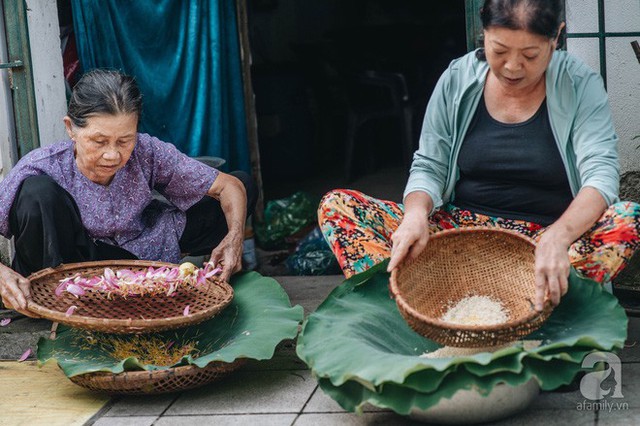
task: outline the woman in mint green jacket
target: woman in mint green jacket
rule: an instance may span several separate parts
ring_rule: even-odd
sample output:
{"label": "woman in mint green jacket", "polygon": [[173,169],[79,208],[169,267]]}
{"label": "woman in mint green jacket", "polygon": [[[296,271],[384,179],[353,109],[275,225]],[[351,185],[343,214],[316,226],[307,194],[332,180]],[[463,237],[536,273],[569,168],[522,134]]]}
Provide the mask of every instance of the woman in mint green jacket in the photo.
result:
{"label": "woman in mint green jacket", "polygon": [[567,290],[569,270],[571,265],[584,275],[602,283],[610,281],[626,264],[639,245],[640,205],[618,201],[619,164],[617,154],[617,138],[612,122],[607,96],[600,76],[579,60],[557,49],[564,23],[561,19],[561,2],[557,0],[486,0],[481,15],[484,31],[484,48],[453,61],[436,86],[427,108],[418,150],[415,154],[404,196],[404,206],[372,198],[356,191],[344,190],[332,191],[324,197],[319,209],[319,223],[347,278],[389,257],[389,272],[407,257],[414,258],[427,246],[430,232],[464,226],[493,226],[518,231],[537,240],[535,268],[537,293],[536,308],[541,309],[546,296],[556,305]]}

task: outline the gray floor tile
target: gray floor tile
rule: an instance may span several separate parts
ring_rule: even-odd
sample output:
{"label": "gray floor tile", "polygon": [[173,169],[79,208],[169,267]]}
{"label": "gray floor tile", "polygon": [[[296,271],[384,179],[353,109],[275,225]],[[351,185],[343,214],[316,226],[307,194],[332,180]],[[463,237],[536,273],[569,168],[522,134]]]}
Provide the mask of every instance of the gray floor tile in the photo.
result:
{"label": "gray floor tile", "polygon": [[296,344],[296,340],[288,340],[278,345],[272,359],[261,361],[251,360],[241,369],[244,371],[255,371],[278,370],[305,370],[309,368],[307,366],[303,361],[299,359],[295,352]]}
{"label": "gray floor tile", "polygon": [[296,416],[295,414],[265,414],[261,415],[222,415],[200,416],[164,416],[157,421],[153,426],[191,426],[195,425],[202,426],[206,425],[225,426],[243,426],[247,425],[256,426],[290,426],[294,420]]}
{"label": "gray floor tile", "polygon": [[327,395],[318,387],[313,394],[311,398],[305,407],[302,413],[345,413],[345,411],[340,405]]}
{"label": "gray floor tile", "polygon": [[380,413],[365,413],[361,415],[349,413],[334,413],[312,414],[301,414],[293,425],[297,426],[354,426],[369,425],[392,426],[424,425],[424,423],[418,423],[406,417],[400,416],[394,413],[388,412]]}
{"label": "gray floor tile", "polygon": [[104,416],[112,416],[119,417],[128,416],[137,416],[158,415],[162,414],[177,397],[174,393],[167,395],[130,396],[120,398],[114,401],[112,406]]}
{"label": "gray floor tile", "polygon": [[157,418],[157,416],[140,416],[136,417],[128,416],[126,417],[103,417],[97,420],[92,426],[151,426]]}
{"label": "gray floor tile", "polygon": [[273,371],[251,372],[240,371],[227,379],[195,390],[183,393],[169,409],[166,415],[175,415],[192,414],[196,415],[209,414],[255,414],[278,413],[299,413],[317,385],[308,370],[297,371]]}
{"label": "gray floor tile", "polygon": [[529,409],[503,420],[486,424],[486,425],[507,426],[533,425],[558,426],[580,426],[595,425],[596,413],[592,411],[579,411],[575,409],[551,410],[542,410],[531,407]]}
{"label": "gray floor tile", "polygon": [[577,406],[584,398],[580,391],[574,391],[572,392],[541,392],[539,396],[533,401],[529,409],[534,410],[572,409],[575,410]]}
{"label": "gray floor tile", "polygon": [[[611,398],[607,396],[603,400],[613,404],[626,403],[632,408],[639,409],[640,407],[640,364],[636,363],[627,363],[622,365],[621,377],[623,398]],[[601,386],[603,390],[611,389],[612,393],[614,388],[610,386],[613,384],[613,373],[605,380]]]}
{"label": "gray floor tile", "polygon": [[623,363],[632,362],[640,363],[640,318],[636,317],[629,317],[628,336],[625,346],[620,355],[620,357]]}
{"label": "gray floor tile", "polygon": [[634,409],[622,410],[602,411],[598,412],[598,426],[635,426],[640,424],[640,410]]}
{"label": "gray floor tile", "polygon": [[284,276],[274,277],[282,286],[288,294],[293,305],[298,304],[302,306],[305,310],[305,314],[315,311],[322,301],[324,301],[330,292],[337,286],[345,280],[344,276],[340,275],[332,275],[328,276]]}
{"label": "gray floor tile", "polygon": [[[318,387],[305,407],[302,413],[347,413],[339,404],[326,394]],[[382,409],[368,404],[363,409],[364,412],[388,412],[389,410]]]}
{"label": "gray floor tile", "polygon": [[[14,361],[19,359],[27,349],[31,348],[33,352],[29,359],[34,359],[38,340],[42,337],[48,338],[50,336],[51,322],[43,319],[35,319],[24,317],[14,318],[11,323],[4,327],[0,327],[0,360],[9,360]],[[9,315],[3,315],[1,318],[12,317]]]}

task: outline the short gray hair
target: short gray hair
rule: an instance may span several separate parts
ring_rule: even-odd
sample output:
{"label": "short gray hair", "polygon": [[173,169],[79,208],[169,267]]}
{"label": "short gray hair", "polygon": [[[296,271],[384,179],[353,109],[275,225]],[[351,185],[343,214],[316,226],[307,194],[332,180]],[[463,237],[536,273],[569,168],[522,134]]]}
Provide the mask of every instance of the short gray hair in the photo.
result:
{"label": "short gray hair", "polygon": [[142,110],[142,95],[134,78],[114,70],[94,69],[84,74],[74,87],[69,101],[67,114],[76,127],[86,127],[88,117],[103,114],[109,115],[128,114],[135,114],[140,117]]}

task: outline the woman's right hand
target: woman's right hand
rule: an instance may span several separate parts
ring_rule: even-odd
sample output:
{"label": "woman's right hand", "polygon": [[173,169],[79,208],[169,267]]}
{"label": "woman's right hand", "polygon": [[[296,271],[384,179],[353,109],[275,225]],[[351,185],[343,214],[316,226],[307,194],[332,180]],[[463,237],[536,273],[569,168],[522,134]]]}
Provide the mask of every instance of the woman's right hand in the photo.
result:
{"label": "woman's right hand", "polygon": [[425,248],[428,242],[429,236],[429,221],[428,214],[431,210],[433,203],[430,196],[423,192],[413,192],[408,194],[405,200],[405,212],[403,220],[391,237],[392,246],[390,261],[387,268],[388,273],[393,271],[408,255],[410,259],[416,258]]}
{"label": "woman's right hand", "polygon": [[15,310],[27,316],[34,317],[38,317],[38,316],[27,310],[27,300],[31,299],[30,292],[30,282],[25,278],[10,268],[1,264],[0,265],[0,294],[3,303],[6,308]]}
{"label": "woman's right hand", "polygon": [[416,258],[426,247],[429,238],[428,223],[428,216],[424,213],[409,216],[405,215],[401,223],[391,238],[392,243],[391,256],[387,269],[388,272],[393,271],[408,255],[410,259]]}

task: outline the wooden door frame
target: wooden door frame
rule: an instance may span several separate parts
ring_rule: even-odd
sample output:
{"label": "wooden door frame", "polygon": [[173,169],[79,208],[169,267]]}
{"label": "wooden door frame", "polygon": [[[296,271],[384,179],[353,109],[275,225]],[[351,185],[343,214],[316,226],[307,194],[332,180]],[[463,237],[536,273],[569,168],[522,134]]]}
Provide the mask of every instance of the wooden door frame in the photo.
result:
{"label": "wooden door frame", "polygon": [[17,146],[17,160],[32,150],[40,146],[35,93],[29,38],[27,18],[27,8],[25,0],[2,0],[2,10],[5,27],[7,45],[8,61],[14,65],[6,69],[9,75],[15,125],[15,131]]}

